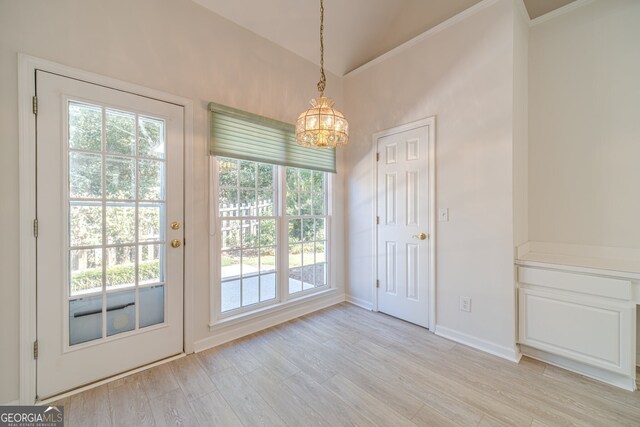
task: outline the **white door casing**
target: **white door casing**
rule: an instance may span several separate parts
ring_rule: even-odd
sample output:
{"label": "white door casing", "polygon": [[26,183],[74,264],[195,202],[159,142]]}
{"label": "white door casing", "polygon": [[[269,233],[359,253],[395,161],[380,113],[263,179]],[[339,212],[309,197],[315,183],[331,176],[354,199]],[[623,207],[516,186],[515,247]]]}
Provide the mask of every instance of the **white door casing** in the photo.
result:
{"label": "white door casing", "polygon": [[375,134],[374,139],[377,147],[376,200],[376,244],[377,310],[425,327],[433,327],[435,315],[433,307],[434,249],[433,202],[434,198],[433,131],[433,118]]}
{"label": "white door casing", "polygon": [[[37,335],[39,346],[37,365],[37,392],[40,399],[183,352],[183,247],[171,248],[169,241],[183,241],[183,228],[173,230],[167,225],[173,221],[183,224],[183,177],[184,110],[180,106],[38,70],[36,75],[38,103],[37,140],[37,208],[39,231],[37,242],[37,315]],[[68,175],[68,114],[70,102],[103,108],[102,152],[90,154],[106,163],[104,120],[106,108],[135,114],[136,120],[143,116],[164,122],[165,149],[164,166],[164,195],[158,203],[160,235],[153,245],[138,240],[139,230],[128,245],[137,259],[136,278],[141,279],[140,262],[141,246],[155,246],[161,271],[156,288],[162,287],[164,311],[161,322],[144,328],[139,321],[140,296],[145,284],[137,282],[129,291],[134,296],[133,303],[127,310],[135,314],[133,319],[127,316],[106,314],[110,299],[116,292],[106,293],[106,283],[98,294],[105,295],[100,312],[102,334],[100,338],[84,342],[70,343],[69,325],[71,317],[69,310],[70,287],[69,232],[67,228],[70,206]],[[145,202],[138,200],[139,183],[134,182],[135,189],[129,205],[138,215]],[[125,319],[134,325],[132,330],[108,332],[107,321],[115,328],[123,328]],[[110,203],[104,193],[101,201],[87,202],[106,210]],[[129,160],[139,168],[142,161],[135,153]],[[109,244],[106,240],[96,245],[107,254]],[[106,180],[103,168],[102,187],[103,193]],[[107,257],[101,255],[101,265],[107,263]],[[103,266],[103,284],[107,274]],[[106,223],[101,232],[105,237]]]}

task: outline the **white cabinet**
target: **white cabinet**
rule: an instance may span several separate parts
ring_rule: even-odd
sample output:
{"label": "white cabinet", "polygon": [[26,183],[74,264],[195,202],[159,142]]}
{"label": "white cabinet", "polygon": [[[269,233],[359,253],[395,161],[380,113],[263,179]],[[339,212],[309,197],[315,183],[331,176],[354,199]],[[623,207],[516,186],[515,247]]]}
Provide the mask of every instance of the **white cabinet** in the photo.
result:
{"label": "white cabinet", "polygon": [[628,389],[635,389],[636,341],[636,302],[634,298],[636,283],[623,277],[577,271],[572,266],[563,271],[562,266],[541,264],[534,266],[518,265],[518,341],[524,354],[553,363]]}

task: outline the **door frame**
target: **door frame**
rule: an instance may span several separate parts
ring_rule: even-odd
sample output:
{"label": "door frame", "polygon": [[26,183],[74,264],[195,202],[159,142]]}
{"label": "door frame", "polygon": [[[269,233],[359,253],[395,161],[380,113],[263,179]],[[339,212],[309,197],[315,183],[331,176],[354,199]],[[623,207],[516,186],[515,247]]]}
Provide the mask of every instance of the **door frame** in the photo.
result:
{"label": "door frame", "polygon": [[436,224],[436,188],[435,135],[435,128],[436,116],[426,118],[377,132],[373,134],[372,140],[373,188],[372,228],[373,232],[373,275],[372,292],[373,298],[372,311],[378,312],[378,290],[377,286],[378,274],[378,226],[377,222],[378,192],[378,140],[383,137],[423,127],[428,127],[428,141],[429,191],[428,203],[429,207],[429,261],[428,304],[429,308],[428,329],[435,332],[436,324]]}
{"label": "door frame", "polygon": [[[33,356],[33,346],[37,337],[36,324],[37,309],[36,302],[36,240],[34,236],[34,221],[36,215],[36,121],[33,112],[33,98],[35,94],[35,71],[39,70],[130,93],[178,105],[184,108],[184,224],[184,240],[192,243],[194,234],[192,225],[194,214],[193,204],[194,196],[193,115],[193,100],[122,81],[106,76],[89,72],[28,55],[18,53],[18,103],[19,137],[19,203],[20,221],[19,225],[20,247],[20,347],[19,351],[20,371],[19,377],[20,391],[20,404],[29,405],[36,403],[36,362]],[[184,245],[184,276],[183,349],[184,353],[193,353],[193,304],[194,298],[193,245]]]}

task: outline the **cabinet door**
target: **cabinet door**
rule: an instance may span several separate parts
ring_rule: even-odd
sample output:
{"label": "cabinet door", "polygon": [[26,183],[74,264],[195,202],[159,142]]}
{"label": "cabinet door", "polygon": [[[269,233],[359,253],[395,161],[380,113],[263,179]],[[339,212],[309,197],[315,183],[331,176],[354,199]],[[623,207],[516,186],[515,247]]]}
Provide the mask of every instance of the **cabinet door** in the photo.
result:
{"label": "cabinet door", "polygon": [[633,327],[634,317],[632,304],[628,302],[618,302],[576,294],[553,292],[527,288],[519,288],[519,342],[528,346],[566,357],[574,360],[621,374],[633,376]]}

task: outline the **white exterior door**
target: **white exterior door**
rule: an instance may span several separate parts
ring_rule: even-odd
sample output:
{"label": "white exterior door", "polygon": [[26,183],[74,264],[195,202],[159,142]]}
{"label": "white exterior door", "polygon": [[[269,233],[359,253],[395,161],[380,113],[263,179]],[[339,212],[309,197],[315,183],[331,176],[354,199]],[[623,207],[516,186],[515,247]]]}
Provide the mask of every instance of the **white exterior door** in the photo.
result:
{"label": "white exterior door", "polygon": [[378,218],[377,247],[378,310],[424,327],[429,327],[429,249],[430,225],[429,210],[429,130],[428,125],[412,129],[379,137],[377,141],[378,158],[377,165],[377,214]]}
{"label": "white exterior door", "polygon": [[37,395],[41,399],[183,352],[183,107],[37,70],[36,81],[38,104],[37,127],[37,331],[38,347],[37,370]]}

